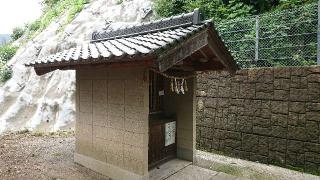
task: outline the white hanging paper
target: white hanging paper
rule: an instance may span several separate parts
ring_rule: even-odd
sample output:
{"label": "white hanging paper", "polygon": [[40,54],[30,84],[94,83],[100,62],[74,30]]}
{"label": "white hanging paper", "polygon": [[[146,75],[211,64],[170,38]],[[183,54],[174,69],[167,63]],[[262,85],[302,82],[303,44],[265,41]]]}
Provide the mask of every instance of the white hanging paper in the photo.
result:
{"label": "white hanging paper", "polygon": [[174,89],[174,83],[172,78],[171,81],[171,92],[172,92],[176,91]]}
{"label": "white hanging paper", "polygon": [[184,79],[182,79],[181,82],[180,86],[180,90],[182,94],[185,94],[184,85]]}
{"label": "white hanging paper", "polygon": [[165,125],[165,146],[168,146],[175,143],[176,133],[176,121],[171,122],[167,123]]}
{"label": "white hanging paper", "polygon": [[178,95],[180,93],[179,88],[178,82],[176,78],[175,81],[175,91]]}
{"label": "white hanging paper", "polygon": [[159,96],[163,96],[164,94],[164,90],[162,90],[158,92]]}

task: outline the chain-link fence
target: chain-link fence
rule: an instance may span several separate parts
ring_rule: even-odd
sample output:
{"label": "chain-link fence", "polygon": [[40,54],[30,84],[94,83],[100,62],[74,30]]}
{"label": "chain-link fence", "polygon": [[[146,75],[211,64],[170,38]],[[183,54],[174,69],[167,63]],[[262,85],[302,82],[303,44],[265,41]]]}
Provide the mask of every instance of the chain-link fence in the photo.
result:
{"label": "chain-link fence", "polygon": [[259,67],[286,66],[297,66],[317,64],[317,43],[318,21],[318,4],[315,3],[296,9],[263,14],[258,16],[252,16],[219,23],[216,27],[219,33],[235,59],[242,68]]}

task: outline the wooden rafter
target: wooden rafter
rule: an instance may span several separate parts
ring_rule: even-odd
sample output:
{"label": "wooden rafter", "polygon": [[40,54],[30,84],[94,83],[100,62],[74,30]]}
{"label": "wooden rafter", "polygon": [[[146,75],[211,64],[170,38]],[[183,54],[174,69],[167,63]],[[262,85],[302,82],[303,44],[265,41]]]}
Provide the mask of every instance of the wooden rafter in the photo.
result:
{"label": "wooden rafter", "polygon": [[163,72],[167,70],[176,64],[180,62],[194,53],[203,47],[208,43],[207,40],[208,40],[206,31],[201,32],[195,36],[188,39],[184,42],[180,44],[166,52],[162,53],[157,59],[160,71]]}
{"label": "wooden rafter", "polygon": [[[237,66],[230,53],[224,45],[222,41],[219,37],[216,31],[212,30],[212,28],[208,28],[203,31],[199,33],[195,36],[189,39],[175,47],[165,52],[158,57],[158,66],[160,71],[163,72],[173,67],[178,68],[176,67],[180,66],[179,70],[184,67],[190,69],[198,70],[205,69],[220,70],[225,69],[232,73],[233,73],[237,70]],[[207,60],[201,63],[203,64],[196,64],[197,68],[191,68],[191,66],[181,62],[186,60],[188,57],[202,57]],[[209,50],[213,53],[211,55],[207,55],[209,54],[205,52]],[[197,61],[202,61],[198,58]],[[207,67],[204,66],[207,65]],[[216,65],[216,67],[213,66]]]}
{"label": "wooden rafter", "polygon": [[208,28],[207,30],[208,36],[208,45],[211,50],[212,51],[213,51],[215,55],[230,73],[235,73],[235,72],[238,68],[231,54],[225,46],[222,41],[219,37],[217,32],[212,28]]}

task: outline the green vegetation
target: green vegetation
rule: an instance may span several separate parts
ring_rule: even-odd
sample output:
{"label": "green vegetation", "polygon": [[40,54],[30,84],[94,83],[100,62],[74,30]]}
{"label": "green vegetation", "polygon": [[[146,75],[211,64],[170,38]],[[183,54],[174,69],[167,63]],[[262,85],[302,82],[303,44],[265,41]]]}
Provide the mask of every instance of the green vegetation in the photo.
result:
{"label": "green vegetation", "polygon": [[64,155],[62,153],[56,152],[57,153],[53,153],[52,156],[58,157]]}
{"label": "green vegetation", "polygon": [[[234,58],[239,63],[240,67],[247,68],[253,67],[286,66],[296,66],[311,65],[315,64],[316,51],[316,24],[317,16],[315,0],[260,0],[258,1],[244,0],[156,0],[154,7],[158,18],[168,17],[174,15],[190,12],[196,8],[200,9],[204,19],[212,19],[217,29],[225,43],[232,53]],[[258,32],[259,46],[259,51],[258,61],[253,62],[255,57],[256,43],[256,18],[253,16],[261,13],[265,13],[259,17],[259,28]],[[298,7],[299,5],[301,10],[295,10],[289,13],[277,12],[281,10]]]}
{"label": "green vegetation", "polygon": [[27,128],[25,128],[17,132],[17,134],[26,134],[30,132]]}
{"label": "green vegetation", "polygon": [[6,45],[0,46],[0,80],[1,82],[5,82],[11,78],[13,73],[11,67],[7,66],[6,64],[15,54],[18,48],[19,47],[14,46],[10,44],[4,44]]}
{"label": "green vegetation", "polygon": [[43,0],[43,4],[44,4],[49,8],[51,8],[59,2],[61,0]]}
{"label": "green vegetation", "polygon": [[32,136],[39,137],[45,136],[45,132],[41,131],[36,131],[32,133]]}
{"label": "green vegetation", "polygon": [[236,0],[230,0],[228,4],[227,2],[226,4],[219,0],[214,0],[209,2],[206,0],[199,0],[195,1],[188,1],[191,2],[185,5],[186,10],[191,11],[196,8],[199,8],[203,14],[204,18],[208,19],[212,18],[213,20],[218,22],[219,21],[229,19],[233,19],[237,17],[241,17],[250,15],[253,10],[254,9],[250,6]]}
{"label": "green vegetation", "polygon": [[39,19],[40,25],[39,30],[41,31],[45,29],[49,24],[66,12],[68,13],[67,23],[68,23],[74,18],[76,14],[82,10],[85,4],[86,4],[90,1],[88,0],[45,0],[44,3],[44,13]]}
{"label": "green vegetation", "polygon": [[219,172],[224,172],[224,173],[236,176],[241,176],[242,174],[241,169],[238,167],[232,165],[226,164],[220,164],[218,165],[219,164],[212,166],[211,169]]}
{"label": "green vegetation", "polygon": [[20,38],[25,33],[25,29],[20,27],[15,27],[17,28],[14,28],[12,33],[11,36],[12,41],[14,41]]}
{"label": "green vegetation", "polygon": [[48,136],[52,136],[65,137],[74,136],[75,134],[75,132],[71,130],[67,131],[60,130],[58,131],[52,132],[36,131],[33,132],[26,128],[23,128],[22,130],[15,132],[18,134],[31,134],[29,135],[37,137]]}
{"label": "green vegetation", "polygon": [[89,3],[89,0],[73,0],[71,7],[70,5],[69,15],[68,13],[67,23],[71,22],[78,13],[81,12],[84,7],[85,4]]}
{"label": "green vegetation", "polygon": [[5,63],[9,61],[15,54],[18,48],[19,47],[14,46],[10,44],[6,44],[0,47],[0,63]]}
{"label": "green vegetation", "polygon": [[266,12],[275,11],[291,8],[310,3],[318,1],[316,0],[261,0],[257,1],[247,0],[156,0],[154,8],[157,14],[158,18],[163,17],[167,17],[183,13],[189,12],[196,8],[200,8],[202,12],[205,19],[211,18],[217,22],[222,20],[231,19],[238,17],[243,17],[249,15],[254,15]]}
{"label": "green vegetation", "polygon": [[41,17],[33,22],[30,23],[25,25],[25,27],[21,28],[15,28],[12,35],[13,40],[16,40],[20,38],[24,34],[26,34],[26,40],[25,38],[24,43],[33,38],[38,34],[48,27],[50,23],[51,23],[65,13],[67,13],[67,17],[66,21],[62,23],[62,28],[73,20],[76,15],[77,14],[84,8],[85,4],[89,3],[90,0],[43,0],[43,13]]}
{"label": "green vegetation", "polygon": [[187,4],[186,3],[184,0],[157,0],[156,2],[155,0],[154,8],[156,12],[157,16],[157,18],[169,17],[175,15],[180,14],[188,11],[183,7]]}
{"label": "green vegetation", "polygon": [[[22,43],[24,43],[31,39],[48,27],[48,25],[61,16],[62,14],[67,13],[67,19],[62,25],[60,31],[66,25],[73,20],[77,13],[79,13],[90,0],[43,0],[43,13],[41,17],[33,22],[27,24],[23,27],[18,27],[14,28],[11,37],[13,41],[17,40],[21,37],[25,35],[25,38]],[[12,69],[5,64],[16,54],[18,47],[12,45],[12,42],[7,44],[0,47],[0,78],[1,82],[5,82],[12,77]]]}
{"label": "green vegetation", "polygon": [[13,72],[11,68],[11,67],[5,65],[3,66],[0,65],[0,78],[1,82],[5,82],[11,78],[13,73]]}
{"label": "green vegetation", "polygon": [[35,32],[41,28],[41,21],[39,20],[37,20],[27,25],[26,26],[29,31],[34,32]]}
{"label": "green vegetation", "polygon": [[250,179],[257,179],[270,180],[277,179],[277,177],[270,176],[269,174],[263,173],[257,170],[253,169],[249,167],[245,167],[237,165],[227,164],[219,163],[215,163],[210,166],[210,169],[218,172],[222,172],[228,174],[239,177],[242,177]]}
{"label": "green vegetation", "polygon": [[116,4],[118,5],[122,4],[124,0],[117,0]]}
{"label": "green vegetation", "polygon": [[186,0],[188,1],[180,0],[173,0],[175,1],[167,0],[157,0],[154,7],[158,18],[172,16],[178,14],[189,12],[196,8],[200,9],[205,20],[211,18],[216,21],[219,21],[227,19],[232,19],[236,17],[250,15],[253,10],[251,6],[245,4],[234,0],[230,0],[228,4],[222,2],[224,1],[216,0],[209,1],[207,0]]}
{"label": "green vegetation", "polygon": [[259,55],[259,61],[253,62],[252,61],[255,56],[256,44],[256,17],[254,16],[240,18],[216,24],[216,27],[227,46],[228,46],[234,57],[242,67],[246,67],[295,66],[312,65],[316,64],[317,48],[317,26],[315,22],[317,21],[317,4],[312,3],[290,11],[266,13],[259,16],[259,45],[258,49]]}

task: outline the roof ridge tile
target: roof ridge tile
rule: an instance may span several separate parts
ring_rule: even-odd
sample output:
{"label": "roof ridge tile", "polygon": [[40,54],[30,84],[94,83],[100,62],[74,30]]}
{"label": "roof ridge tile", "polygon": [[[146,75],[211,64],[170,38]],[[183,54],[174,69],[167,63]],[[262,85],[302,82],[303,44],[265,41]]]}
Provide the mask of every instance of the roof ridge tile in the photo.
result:
{"label": "roof ridge tile", "polygon": [[195,9],[192,13],[182,14],[175,16],[158,20],[148,22],[135,25],[131,27],[126,27],[111,31],[106,30],[99,32],[95,31],[94,33],[93,31],[91,42],[106,40],[132,36],[138,34],[144,34],[154,32],[154,31],[165,30],[172,28],[182,27],[184,26],[188,26],[201,23],[200,18],[200,13],[199,9]]}

